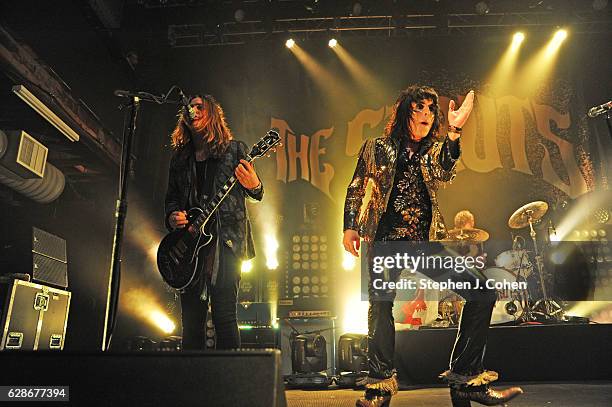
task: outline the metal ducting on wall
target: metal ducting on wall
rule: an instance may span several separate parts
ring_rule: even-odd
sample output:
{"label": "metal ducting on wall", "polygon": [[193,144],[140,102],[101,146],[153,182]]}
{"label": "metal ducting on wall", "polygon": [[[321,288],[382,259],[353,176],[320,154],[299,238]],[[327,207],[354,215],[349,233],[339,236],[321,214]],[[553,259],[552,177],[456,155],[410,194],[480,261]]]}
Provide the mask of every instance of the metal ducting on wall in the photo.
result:
{"label": "metal ducting on wall", "polygon": [[[7,153],[12,153],[11,145],[13,140],[9,140],[9,135],[0,129],[0,182],[6,185],[21,194],[39,203],[50,203],[59,197],[63,192],[65,185],[65,176],[61,171],[50,163],[46,162],[44,166],[44,172],[42,178],[37,177],[30,179],[23,178],[7,168],[2,163]],[[8,157],[9,160],[13,161],[12,157]],[[20,133],[27,135],[24,131]],[[14,138],[12,133],[10,138]],[[22,143],[18,143],[20,148]],[[31,136],[27,136],[32,140]]]}

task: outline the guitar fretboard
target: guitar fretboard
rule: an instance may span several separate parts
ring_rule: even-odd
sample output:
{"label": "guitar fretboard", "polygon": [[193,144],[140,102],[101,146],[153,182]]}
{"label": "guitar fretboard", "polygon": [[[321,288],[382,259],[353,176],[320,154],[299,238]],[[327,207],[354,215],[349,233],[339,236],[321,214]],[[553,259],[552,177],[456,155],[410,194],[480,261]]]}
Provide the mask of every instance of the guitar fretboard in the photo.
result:
{"label": "guitar fretboard", "polygon": [[[237,182],[237,178],[235,176],[231,176],[214,196],[212,200],[208,203],[204,209],[202,214],[199,215],[193,223],[195,230],[199,230],[203,224],[205,224],[215,211],[223,200],[229,193]],[[246,155],[246,161],[250,163],[254,160],[250,155]]]}

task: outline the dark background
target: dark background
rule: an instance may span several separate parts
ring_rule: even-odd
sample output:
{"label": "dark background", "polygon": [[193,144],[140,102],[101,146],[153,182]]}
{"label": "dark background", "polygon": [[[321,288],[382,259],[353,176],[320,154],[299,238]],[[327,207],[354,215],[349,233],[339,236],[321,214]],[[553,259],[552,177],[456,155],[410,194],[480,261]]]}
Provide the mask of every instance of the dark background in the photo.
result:
{"label": "dark background", "polygon": [[[347,124],[362,109],[377,109],[393,103],[399,90],[414,82],[432,84],[442,96],[456,99],[473,88],[478,93],[487,93],[485,80],[506,48],[513,29],[490,32],[440,32],[398,36],[339,36],[340,44],[376,78],[378,84],[356,82],[327,45],[323,35],[297,36],[298,44],[331,74],[333,81],[321,87],[283,44],[286,36],[280,34],[232,45],[174,48],[169,45],[167,24],[210,22],[232,2],[200,2],[190,7],[151,8],[138,1],[108,1],[119,25],[111,28],[96,13],[89,2],[63,0],[31,2],[5,1],[0,7],[0,23],[55,71],[96,115],[117,141],[121,138],[124,117],[117,107],[123,101],[113,96],[114,89],[136,89],[163,94],[175,83],[188,93],[212,93],[222,104],[235,137],[251,145],[268,131],[272,117],[285,120],[296,135],[311,135],[321,129],[334,128],[332,137],[321,142],[326,151],[320,160],[335,167],[329,197],[303,179],[286,183],[276,179],[275,157],[256,163],[267,193],[264,203],[250,206],[256,239],[270,228],[270,221],[278,231],[281,248],[303,221],[303,205],[314,203],[320,207],[319,223],[329,237],[339,263],[332,266],[340,271],[340,221],[345,190],[353,171],[355,158],[345,155]],[[79,350],[100,348],[117,184],[117,168],[109,165],[87,180],[69,176],[65,191],[57,201],[43,206],[12,194],[2,186],[2,234],[35,225],[67,239],[69,251],[69,276],[73,299],[65,348]],[[178,317],[174,296],[161,283],[148,249],[163,233],[163,204],[170,156],[169,135],[175,123],[176,107],[143,103],[136,138],[134,175],[130,189],[127,233],[124,252],[122,296],[131,289],[144,289],[171,314]],[[603,119],[586,121],[584,114],[588,107],[606,102],[611,96],[609,33],[584,30],[572,32],[561,50],[554,73],[542,87],[566,89],[570,92],[508,93],[570,112],[571,128],[559,136],[590,153],[581,163],[596,170],[588,175],[592,191],[608,189],[609,162],[601,159],[611,147]],[[455,182],[441,193],[441,210],[450,223],[455,212],[468,207],[477,217],[477,225],[490,231],[496,239],[510,238],[505,222],[511,213],[525,202],[540,199],[553,203],[572,200],[538,177],[515,173],[507,160],[503,169],[481,174],[468,170],[461,172]],[[20,103],[10,91],[13,82],[3,76],[0,90],[3,128],[18,126],[35,135],[53,131],[33,114],[14,119],[12,105]],[[118,343],[137,333],[159,338],[160,333],[121,307],[116,337]],[[553,26],[528,28],[519,66],[544,45],[553,31]],[[131,51],[138,55],[138,64],[132,69],[124,57]],[[262,239],[258,239],[258,269],[265,263]],[[532,165],[537,169],[544,150],[534,150]],[[367,137],[379,136],[383,125],[365,131]],[[357,274],[339,274],[339,281],[358,280]],[[600,14],[609,18],[610,6]],[[534,130],[527,137],[541,139]]]}

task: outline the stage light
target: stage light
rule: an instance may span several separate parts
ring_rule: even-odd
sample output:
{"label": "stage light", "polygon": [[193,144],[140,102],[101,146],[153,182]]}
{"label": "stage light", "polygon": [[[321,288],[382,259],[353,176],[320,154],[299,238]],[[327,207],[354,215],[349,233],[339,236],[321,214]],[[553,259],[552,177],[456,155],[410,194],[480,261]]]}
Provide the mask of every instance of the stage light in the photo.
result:
{"label": "stage light", "polygon": [[338,343],[338,367],[340,374],[337,378],[339,387],[354,387],[357,381],[363,377],[367,376],[368,365],[367,360],[367,335],[363,334],[354,334],[348,333],[341,336]]}
{"label": "stage light", "polygon": [[245,15],[245,11],[241,8],[237,9],[236,9],[234,13],[234,18],[236,22],[242,22],[244,19]]}
{"label": "stage light", "polygon": [[568,35],[567,31],[563,29],[558,29],[555,33],[552,39],[548,45],[546,49],[546,57],[550,57],[556,53]]}
{"label": "stage light", "polygon": [[253,263],[252,260],[246,260],[242,262],[241,267],[241,272],[243,273],[247,273],[251,272],[253,267]]}
{"label": "stage light", "polygon": [[180,351],[182,348],[182,338],[178,336],[168,336],[160,341],[159,346],[159,351],[163,352],[167,352]]}
{"label": "stage light", "polygon": [[[572,240],[580,241],[583,240],[588,240],[589,232],[585,230],[581,233],[578,229],[584,224],[592,223],[595,219],[593,212],[600,208],[604,208],[606,204],[610,201],[610,191],[601,191],[599,192],[593,192],[589,194],[587,199],[582,198],[568,210],[564,217],[560,220],[556,226],[556,230],[560,240],[565,240],[573,232]],[[607,210],[601,213],[609,214]]]}
{"label": "stage light", "polygon": [[338,43],[336,39],[332,38],[328,41],[328,45],[331,49],[332,48],[336,47]]}
{"label": "stage light", "polygon": [[355,267],[356,263],[355,257],[351,254],[345,251],[343,254],[343,260],[342,265],[344,270],[349,271],[353,269]]}
{"label": "stage light", "polygon": [[553,39],[556,41],[560,42],[566,39],[568,34],[567,31],[564,29],[559,29],[555,34]]}
{"label": "stage light", "polygon": [[127,313],[158,328],[163,332],[170,334],[176,329],[176,324],[168,317],[168,308],[164,305],[164,301],[159,298],[159,293],[148,287],[144,287],[136,286],[135,283],[128,280],[127,289],[121,293],[120,301],[122,305],[122,309]]}
{"label": "stage light", "polygon": [[169,334],[173,332],[176,328],[176,326],[172,320],[168,316],[164,314],[160,311],[152,311],[149,316],[149,320],[155,325],[159,328],[165,333]]}
{"label": "stage light", "polygon": [[265,235],[265,247],[266,265],[268,269],[273,270],[278,268],[279,264],[277,256],[277,251],[279,247],[279,243],[275,237],[271,235]]}
{"label": "stage light", "polygon": [[513,39],[511,47],[512,50],[515,51],[519,48],[523,41],[524,41],[525,37],[524,33],[520,32],[518,32],[513,35]]}
{"label": "stage light", "polygon": [[286,47],[291,49],[295,45],[295,41],[291,38],[289,38],[285,43],[285,45]]}
{"label": "stage light", "polygon": [[610,215],[608,210],[606,209],[608,208],[599,208],[594,211],[592,216],[594,220],[598,223],[602,224],[606,224],[610,219]]}
{"label": "stage light", "polygon": [[475,4],[475,10],[477,14],[481,15],[485,15],[489,13],[490,11],[489,5],[484,1],[481,1]]}
{"label": "stage light", "polygon": [[16,85],[12,87],[12,91],[52,125],[72,142],[79,141],[79,135],[40,100],[23,85]]}
{"label": "stage light", "polygon": [[297,335],[293,334],[290,338],[292,358],[292,369],[294,373],[311,373],[324,372],[327,367],[327,355],[326,340],[324,336],[319,333],[306,333]]}
{"label": "stage light", "polygon": [[338,354],[339,364],[338,369],[342,372],[359,372],[367,370],[367,334],[359,334],[347,333],[340,336],[338,346]]}

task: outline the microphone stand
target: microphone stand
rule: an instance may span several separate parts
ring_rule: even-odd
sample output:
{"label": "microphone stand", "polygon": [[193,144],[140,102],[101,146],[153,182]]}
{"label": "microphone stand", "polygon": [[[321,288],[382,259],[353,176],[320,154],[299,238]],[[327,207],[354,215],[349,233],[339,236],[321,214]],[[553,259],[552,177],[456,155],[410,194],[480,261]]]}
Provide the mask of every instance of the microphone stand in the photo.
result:
{"label": "microphone stand", "polygon": [[[153,102],[159,104],[178,104],[182,101],[168,100],[168,97],[173,90],[178,88],[174,86],[164,95],[158,96],[145,92],[115,91],[116,96],[129,98],[130,102],[125,106],[119,106],[120,111],[123,107],[130,107],[129,114],[129,122],[124,130],[120,165],[118,198],[116,202],[115,222],[111,262],[108,283],[103,335],[102,351],[107,351],[110,347],[112,336],[116,323],[116,317],[120,288],[121,252],[125,220],[127,215],[128,172],[133,166],[132,149],[136,128],[137,118],[141,101]],[[185,99],[181,90],[179,89],[180,95]]]}

